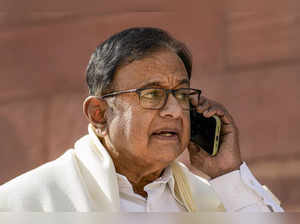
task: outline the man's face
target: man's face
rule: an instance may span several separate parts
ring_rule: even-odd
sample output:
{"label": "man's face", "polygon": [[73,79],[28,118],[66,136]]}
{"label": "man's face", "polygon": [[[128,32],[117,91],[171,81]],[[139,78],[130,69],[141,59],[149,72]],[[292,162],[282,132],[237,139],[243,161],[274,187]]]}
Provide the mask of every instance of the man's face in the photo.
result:
{"label": "man's face", "polygon": [[[190,128],[189,111],[183,111],[173,94],[169,94],[168,100],[165,106],[159,110],[144,109],[139,103],[139,96],[135,93],[125,93],[115,97],[107,98],[109,108],[107,114],[107,128],[108,134],[105,140],[113,158],[124,165],[126,163],[130,166],[159,168],[164,167],[177,158],[184,150],[188,144],[190,136]],[[189,85],[188,77],[183,63],[177,55],[169,50],[165,49],[161,49],[152,53],[141,59],[133,61],[129,64],[120,67],[116,72],[115,78],[113,82],[114,91],[132,89],[146,87],[157,87],[169,89],[187,88]],[[176,134],[167,134],[164,132],[171,132]]]}

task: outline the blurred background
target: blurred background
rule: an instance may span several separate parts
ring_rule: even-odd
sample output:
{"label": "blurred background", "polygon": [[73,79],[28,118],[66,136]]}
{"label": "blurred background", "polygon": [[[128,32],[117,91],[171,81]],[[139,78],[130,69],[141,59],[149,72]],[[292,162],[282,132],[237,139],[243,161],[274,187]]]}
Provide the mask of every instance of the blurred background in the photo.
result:
{"label": "blurred background", "polygon": [[0,5],[0,169],[0,185],[22,173],[58,157],[66,150],[73,147],[75,141],[87,133],[87,122],[82,113],[82,102],[88,94],[85,78],[85,71],[90,55],[98,44],[113,34],[129,27],[138,26],[151,26],[163,28],[169,32],[176,38],[186,43],[193,55],[193,70],[192,87],[200,88],[206,96],[224,104],[233,115],[240,130],[242,156],[261,183],[266,184],[280,200],[287,211],[300,211],[300,140],[299,136],[300,118],[300,88],[300,43],[300,0],[262,0],[178,1],[157,0],[147,1],[134,0],[130,1],[93,0],[80,2],[63,0],[41,1],[28,0],[24,1],[10,0],[1,0]]}

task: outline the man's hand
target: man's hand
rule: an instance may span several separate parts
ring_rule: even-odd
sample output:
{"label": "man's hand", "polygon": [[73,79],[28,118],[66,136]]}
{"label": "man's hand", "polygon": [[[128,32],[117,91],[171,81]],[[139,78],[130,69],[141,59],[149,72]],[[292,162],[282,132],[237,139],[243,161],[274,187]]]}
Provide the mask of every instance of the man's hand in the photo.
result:
{"label": "man's hand", "polygon": [[201,170],[212,178],[214,178],[235,170],[238,170],[242,162],[240,153],[239,142],[238,130],[234,123],[233,119],[224,107],[220,104],[204,97],[201,97],[200,103],[197,107],[197,112],[203,113],[204,117],[210,117],[216,115],[220,117],[222,124],[221,123],[220,144],[219,151],[216,156],[212,157],[205,151],[200,147],[192,142],[189,143],[188,148],[189,151],[191,164],[197,169]]}

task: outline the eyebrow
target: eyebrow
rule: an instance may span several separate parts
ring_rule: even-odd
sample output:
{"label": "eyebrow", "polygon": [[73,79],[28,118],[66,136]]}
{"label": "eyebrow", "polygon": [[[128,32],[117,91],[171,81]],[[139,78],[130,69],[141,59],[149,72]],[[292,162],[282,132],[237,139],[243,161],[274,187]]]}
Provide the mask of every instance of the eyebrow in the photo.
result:
{"label": "eyebrow", "polygon": [[[156,86],[163,87],[160,82],[154,81],[155,82],[151,82],[146,84],[141,87],[142,88],[152,87]],[[184,79],[180,81],[176,86],[176,87],[180,85],[187,84],[189,86],[190,83],[188,79]]]}

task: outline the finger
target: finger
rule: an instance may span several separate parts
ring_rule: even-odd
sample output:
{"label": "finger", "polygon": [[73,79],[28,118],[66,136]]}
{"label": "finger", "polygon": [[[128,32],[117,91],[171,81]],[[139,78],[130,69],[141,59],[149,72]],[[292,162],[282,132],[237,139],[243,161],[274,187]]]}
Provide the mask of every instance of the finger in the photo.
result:
{"label": "finger", "polygon": [[204,111],[203,114],[206,117],[210,117],[214,115],[218,115],[220,118],[224,116],[225,113],[224,110],[223,110],[217,106],[211,106],[211,107]]}
{"label": "finger", "polygon": [[208,118],[216,114],[216,108],[212,107],[209,108],[203,112],[203,115]]}
{"label": "finger", "polygon": [[234,122],[232,117],[231,116],[224,107],[220,104],[211,100],[210,100],[203,96],[200,97],[199,105],[197,108],[197,112],[202,113],[203,113],[204,116],[208,118],[214,115],[216,115],[220,118],[223,125],[226,124],[230,125],[230,124],[234,125]]}
{"label": "finger", "polygon": [[205,102],[209,100],[205,97],[203,96],[200,96],[199,105],[201,105]]}
{"label": "finger", "polygon": [[216,111],[216,116],[217,114],[220,118],[224,116],[225,116],[225,111],[221,109],[217,108]]}
{"label": "finger", "polygon": [[216,112],[216,116],[217,114],[220,118],[223,124],[229,124],[233,123],[231,116],[226,112],[222,110],[217,110]]}
{"label": "finger", "polygon": [[223,124],[229,124],[233,123],[232,117],[230,116],[228,112],[227,112],[222,108],[218,106],[213,106],[208,109],[208,110],[203,112],[203,115],[208,118],[214,115],[217,115],[221,120]]}
{"label": "finger", "polygon": [[221,126],[221,136],[224,136],[230,134],[234,132],[235,128],[232,124],[225,124]]}
{"label": "finger", "polygon": [[212,115],[211,116],[212,113],[213,112],[208,110],[210,109],[206,110],[203,112],[203,116],[207,118],[211,117]]}
{"label": "finger", "polygon": [[193,98],[191,98],[191,102],[194,106],[198,107],[197,106],[201,105],[208,100],[206,99],[208,98],[203,97],[205,96],[200,96],[199,102],[197,99]]}
{"label": "finger", "polygon": [[213,116],[216,115],[220,118],[222,123],[221,126],[221,137],[222,137],[235,132],[235,128],[234,124],[231,119],[230,121],[230,116],[227,116],[227,113],[221,108],[219,108],[215,106],[213,107],[212,107],[208,110],[203,112],[203,116],[207,117],[208,118]]}
{"label": "finger", "polygon": [[203,102],[201,105],[200,104],[197,108],[197,112],[199,113],[203,113],[203,112],[208,110],[210,107],[210,105],[208,101]]}

